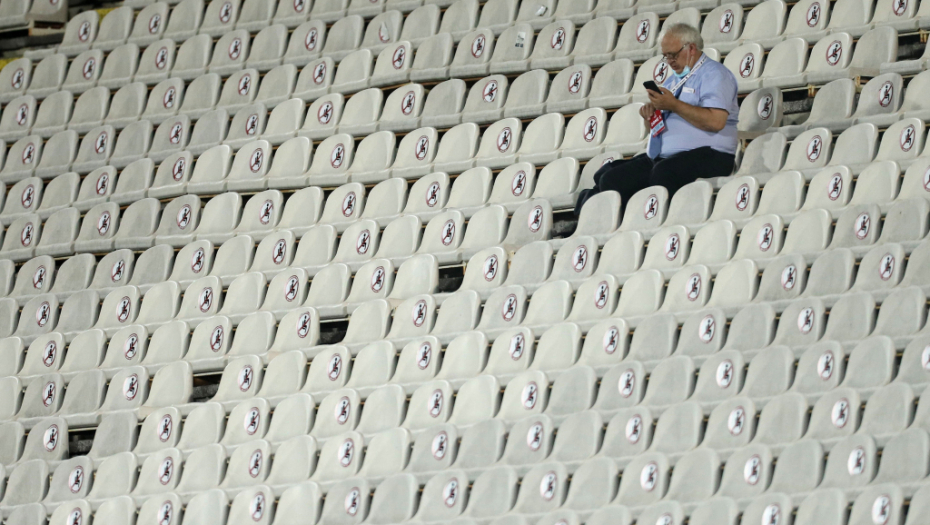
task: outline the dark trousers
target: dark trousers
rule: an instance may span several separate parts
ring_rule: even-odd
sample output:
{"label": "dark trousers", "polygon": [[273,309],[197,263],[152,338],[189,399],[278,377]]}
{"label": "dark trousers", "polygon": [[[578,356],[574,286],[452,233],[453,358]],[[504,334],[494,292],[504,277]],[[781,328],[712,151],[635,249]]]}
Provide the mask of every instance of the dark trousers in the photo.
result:
{"label": "dark trousers", "polygon": [[575,215],[580,214],[581,208],[588,199],[600,192],[613,190],[619,192],[624,206],[637,191],[652,186],[664,186],[668,191],[670,196],[683,186],[700,178],[708,178],[731,175],[734,165],[735,155],[723,153],[708,147],[702,147],[669,156],[665,158],[650,159],[646,154],[640,154],[630,159],[613,161],[601,167],[594,175],[595,185],[593,189],[583,190],[579,196],[575,209]]}

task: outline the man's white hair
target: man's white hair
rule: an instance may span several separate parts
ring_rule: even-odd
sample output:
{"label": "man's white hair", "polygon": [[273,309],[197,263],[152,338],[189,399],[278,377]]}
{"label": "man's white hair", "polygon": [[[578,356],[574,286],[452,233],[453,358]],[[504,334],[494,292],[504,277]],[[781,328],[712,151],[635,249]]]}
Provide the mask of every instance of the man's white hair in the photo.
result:
{"label": "man's white hair", "polygon": [[703,39],[699,30],[691,25],[683,23],[676,23],[664,29],[663,33],[660,36],[660,42],[667,34],[678,38],[683,46],[690,44],[694,44],[698,50],[702,50],[704,45]]}

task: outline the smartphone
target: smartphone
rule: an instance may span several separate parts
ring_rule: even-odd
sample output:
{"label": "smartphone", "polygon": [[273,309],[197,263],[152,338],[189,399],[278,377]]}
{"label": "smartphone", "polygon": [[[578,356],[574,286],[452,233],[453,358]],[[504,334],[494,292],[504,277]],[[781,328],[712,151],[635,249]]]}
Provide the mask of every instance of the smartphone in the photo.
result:
{"label": "smartphone", "polygon": [[648,90],[653,91],[657,93],[661,93],[661,91],[658,86],[654,81],[650,80],[649,81],[643,82],[643,86]]}

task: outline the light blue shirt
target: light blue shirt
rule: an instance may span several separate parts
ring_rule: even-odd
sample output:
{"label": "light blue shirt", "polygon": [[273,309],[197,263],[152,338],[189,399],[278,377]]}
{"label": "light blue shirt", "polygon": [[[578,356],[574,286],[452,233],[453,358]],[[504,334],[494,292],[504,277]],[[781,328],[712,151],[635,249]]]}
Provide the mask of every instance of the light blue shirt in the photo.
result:
{"label": "light blue shirt", "polygon": [[[718,132],[709,132],[698,129],[676,113],[668,112],[665,117],[666,131],[656,138],[650,136],[647,154],[652,158],[661,157],[665,158],[677,153],[707,146],[724,153],[735,154],[738,143],[737,127],[739,110],[737,95],[737,82],[735,76],[722,64],[707,57],[702,66],[691,75],[680,89],[677,98],[686,103],[700,107],[722,109],[728,112],[727,120],[724,128]],[[679,80],[668,67],[668,76],[661,86],[671,89]]]}

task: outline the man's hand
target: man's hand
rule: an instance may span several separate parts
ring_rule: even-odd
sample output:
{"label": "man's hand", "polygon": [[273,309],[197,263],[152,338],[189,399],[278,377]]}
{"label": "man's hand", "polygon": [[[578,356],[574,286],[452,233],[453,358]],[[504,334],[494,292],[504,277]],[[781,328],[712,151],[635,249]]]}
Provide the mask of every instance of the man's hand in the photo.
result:
{"label": "man's hand", "polygon": [[650,103],[646,103],[639,109],[639,113],[646,123],[647,127],[648,127],[651,118],[655,111],[655,107]]}
{"label": "man's hand", "polygon": [[664,87],[660,87],[661,93],[657,93],[651,90],[646,90],[648,96],[651,104],[654,108],[663,111],[676,111],[679,102],[672,92]]}
{"label": "man's hand", "polygon": [[704,131],[713,132],[719,132],[725,127],[728,116],[727,110],[715,108],[707,108],[691,105],[675,98],[672,92],[660,86],[661,94],[647,89],[650,102],[645,104],[640,110],[640,114],[646,122],[646,126],[649,127],[649,119],[656,109],[675,113],[694,126]]}

